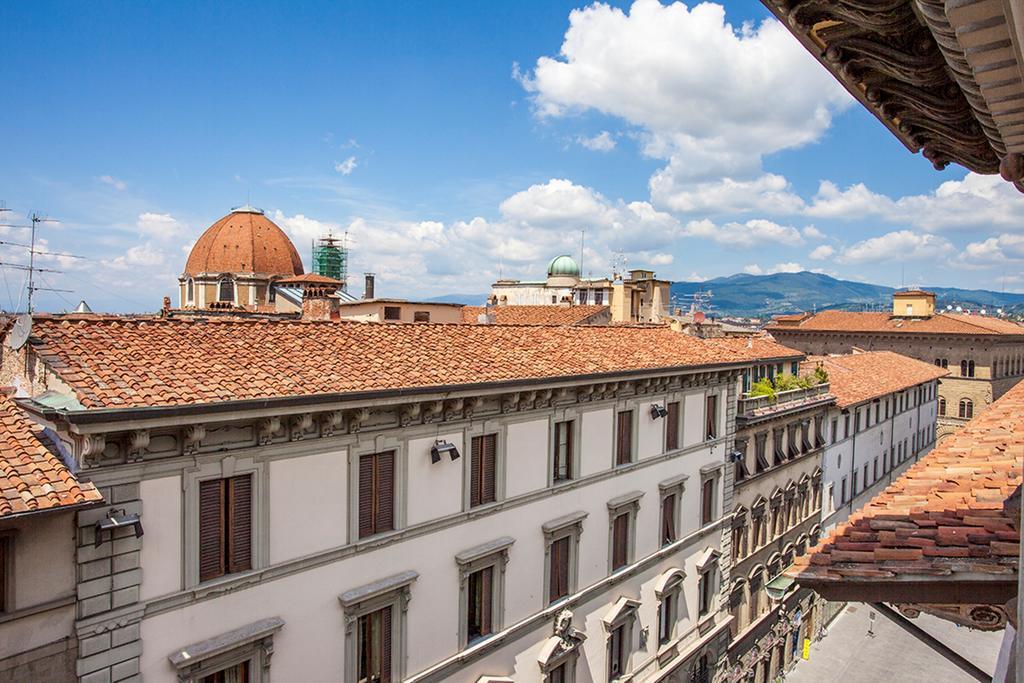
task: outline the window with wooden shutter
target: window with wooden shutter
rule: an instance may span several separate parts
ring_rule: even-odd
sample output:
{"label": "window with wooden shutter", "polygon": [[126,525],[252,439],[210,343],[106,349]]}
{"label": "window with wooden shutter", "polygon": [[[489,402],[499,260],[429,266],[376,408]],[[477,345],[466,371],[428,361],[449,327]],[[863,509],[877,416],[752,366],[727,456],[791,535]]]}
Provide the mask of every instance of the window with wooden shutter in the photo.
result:
{"label": "window with wooden shutter", "polygon": [[702,501],[701,499],[702,510],[701,517],[703,526],[710,523],[714,520],[714,491],[715,483],[713,478],[706,478],[702,485]]}
{"label": "window with wooden shutter", "polygon": [[392,657],[392,607],[388,606],[358,617],[358,668],[357,675],[359,683],[391,683],[392,677],[391,667]]}
{"label": "window with wooden shutter", "polygon": [[394,482],[395,468],[393,450],[381,453],[362,455],[359,462],[359,496],[358,527],[359,537],[363,538],[394,529]]}
{"label": "window with wooden shutter", "polygon": [[252,660],[247,660],[230,666],[226,668],[202,677],[197,683],[248,683],[250,680],[250,673],[253,668],[253,664]]}
{"label": "window with wooden shutter", "polygon": [[496,502],[496,450],[497,434],[490,434],[481,436],[473,437],[471,444],[470,483],[470,507]]}
{"label": "window with wooden shutter", "polygon": [[632,437],[633,411],[621,411],[617,417],[617,422],[616,465],[629,464],[632,460]]}
{"label": "window with wooden shutter", "polygon": [[467,612],[467,630],[468,644],[492,633],[493,623],[492,617],[493,603],[493,566],[488,566],[469,575],[467,582],[468,597]]}
{"label": "window with wooden shutter", "polygon": [[680,406],[679,402],[667,403],[665,451],[672,451],[679,449],[680,425]]}
{"label": "window with wooden shutter", "polygon": [[617,679],[625,673],[626,665],[626,625],[621,625],[612,630],[609,636],[608,671],[608,679],[612,681]]}
{"label": "window with wooden shutter", "polygon": [[549,554],[550,558],[549,573],[549,602],[552,603],[568,595],[570,591],[569,579],[570,565],[570,554],[572,538],[568,535],[551,543]]}
{"label": "window with wooden shutter", "polygon": [[662,499],[661,512],[661,545],[664,546],[675,542],[676,538],[675,521],[676,513],[677,495],[674,493],[665,495]]}
{"label": "window with wooden shutter", "polygon": [[573,443],[574,421],[564,421],[555,423],[555,436],[553,464],[553,482],[564,481],[573,479]]}
{"label": "window with wooden shutter", "polygon": [[629,561],[629,536],[630,516],[630,512],[624,512],[617,515],[613,520],[612,541],[612,570],[614,571],[627,565]]}
{"label": "window with wooden shutter", "polygon": [[252,568],[252,476],[248,474],[229,478],[201,481],[199,487],[199,569],[200,581],[206,581],[230,573],[246,571]]}
{"label": "window with wooden shutter", "polygon": [[718,396],[717,395],[710,395],[706,397],[706,437],[708,441],[717,437],[717,418]]}

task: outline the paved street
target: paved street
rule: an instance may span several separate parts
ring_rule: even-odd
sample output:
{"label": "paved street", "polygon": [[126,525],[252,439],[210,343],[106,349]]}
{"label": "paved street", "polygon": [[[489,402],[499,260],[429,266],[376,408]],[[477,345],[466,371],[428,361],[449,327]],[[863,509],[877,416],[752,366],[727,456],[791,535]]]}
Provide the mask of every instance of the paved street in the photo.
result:
{"label": "paved street", "polygon": [[[787,683],[874,683],[887,682],[912,683],[967,683],[975,680],[923,643],[876,611],[873,637],[868,635],[870,605],[850,605],[829,627],[829,636],[812,646],[809,660],[800,662],[787,676]],[[988,673],[993,673],[1003,632],[986,633],[972,630],[926,615],[922,615],[913,622]]]}

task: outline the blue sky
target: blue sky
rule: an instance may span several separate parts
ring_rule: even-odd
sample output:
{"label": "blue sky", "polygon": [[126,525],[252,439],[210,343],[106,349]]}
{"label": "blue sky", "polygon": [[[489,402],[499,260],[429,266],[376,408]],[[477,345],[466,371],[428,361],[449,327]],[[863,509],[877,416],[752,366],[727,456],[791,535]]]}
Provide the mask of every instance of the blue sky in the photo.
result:
{"label": "blue sky", "polygon": [[[539,277],[551,255],[578,252],[580,231],[586,230],[585,270],[603,275],[619,252],[630,266],[650,266],[672,279],[707,278],[739,272],[809,269],[891,285],[906,283],[1020,289],[1022,196],[1005,184],[953,167],[938,173],[919,155],[912,155],[836,84],[756,2],[692,5],[645,2],[586,5],[550,2],[343,3],[95,3],[11,2],[0,7],[3,156],[0,193],[17,224],[33,209],[61,220],[42,229],[48,251],[86,255],[87,260],[45,256],[44,265],[65,270],[43,281],[74,293],[41,293],[40,307],[57,311],[83,298],[101,310],[153,310],[173,292],[189,246],[207,225],[246,200],[262,208],[292,236],[308,264],[309,239],[327,229],[348,230],[353,248],[353,285],[360,271],[376,271],[381,294],[412,297],[483,292],[497,275]],[[0,308],[17,308],[22,272],[4,267]],[[0,245],[0,261],[16,264],[20,250]],[[23,231],[7,230],[7,242],[24,238]]]}

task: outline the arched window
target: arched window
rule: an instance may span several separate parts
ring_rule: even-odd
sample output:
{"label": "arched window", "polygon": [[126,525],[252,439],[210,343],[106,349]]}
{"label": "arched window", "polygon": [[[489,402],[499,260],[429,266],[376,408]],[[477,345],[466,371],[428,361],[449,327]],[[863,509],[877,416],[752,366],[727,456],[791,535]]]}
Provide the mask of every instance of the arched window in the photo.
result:
{"label": "arched window", "polygon": [[971,419],[973,416],[973,402],[969,399],[965,398],[960,400],[959,405],[959,417],[965,419]]}
{"label": "arched window", "polygon": [[218,286],[218,301],[235,303],[235,291],[233,278],[228,277],[220,279]]}
{"label": "arched window", "polygon": [[194,303],[194,281],[192,278],[188,278],[186,285],[186,303],[190,304]]}
{"label": "arched window", "polygon": [[946,401],[944,397],[939,397],[938,402],[938,413],[941,417],[946,415]]}
{"label": "arched window", "polygon": [[975,377],[975,362],[972,360],[968,360],[968,370],[967,377]]}
{"label": "arched window", "polygon": [[966,360],[962,360],[960,366],[960,376],[967,376],[968,364]]}

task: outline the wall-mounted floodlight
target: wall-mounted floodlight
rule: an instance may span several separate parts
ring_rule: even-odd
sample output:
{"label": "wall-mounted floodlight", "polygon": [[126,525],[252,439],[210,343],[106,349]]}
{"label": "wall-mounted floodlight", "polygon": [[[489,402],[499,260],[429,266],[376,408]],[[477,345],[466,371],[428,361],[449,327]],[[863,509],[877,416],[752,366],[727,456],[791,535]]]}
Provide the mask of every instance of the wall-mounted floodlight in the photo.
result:
{"label": "wall-mounted floodlight", "polygon": [[144,531],[141,522],[140,517],[138,513],[127,514],[123,509],[111,509],[108,513],[107,517],[96,522],[95,527],[95,535],[94,546],[97,547],[101,545],[103,541],[103,532],[107,532],[111,541],[115,531],[120,528],[128,527],[132,527],[136,538],[142,537]]}
{"label": "wall-mounted floodlight", "polygon": [[733,450],[728,457],[729,462],[734,463],[744,458],[744,453],[738,450]]}
{"label": "wall-mounted floodlight", "polygon": [[442,440],[436,440],[434,445],[431,448],[431,461],[435,464],[440,461],[443,455],[447,453],[452,461],[456,460],[461,456],[455,444]]}
{"label": "wall-mounted floodlight", "polygon": [[652,419],[656,419],[665,417],[668,413],[667,409],[663,405],[657,404],[652,404],[650,410],[650,414]]}

